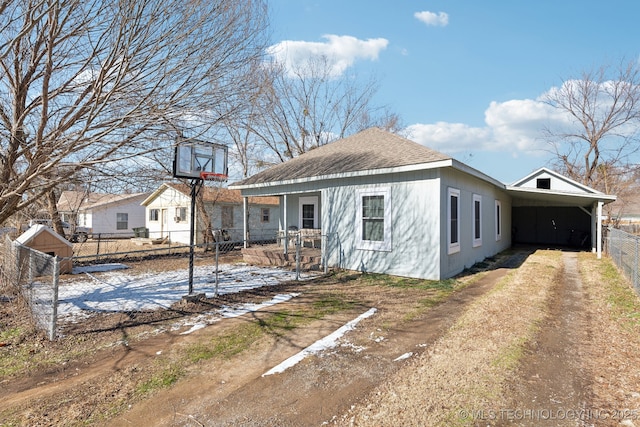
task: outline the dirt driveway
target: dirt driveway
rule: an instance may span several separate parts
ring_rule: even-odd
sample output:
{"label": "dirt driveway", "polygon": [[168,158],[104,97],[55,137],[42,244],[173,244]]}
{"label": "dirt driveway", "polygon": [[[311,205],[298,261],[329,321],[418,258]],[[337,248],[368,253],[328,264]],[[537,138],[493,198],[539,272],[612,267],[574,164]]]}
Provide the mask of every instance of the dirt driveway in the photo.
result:
{"label": "dirt driveway", "polygon": [[[239,425],[261,426],[344,425],[615,425],[639,425],[637,410],[640,405],[640,346],[638,321],[624,314],[609,299],[614,291],[601,285],[603,278],[612,279],[590,255],[565,254],[555,251],[523,252],[495,260],[486,271],[472,272],[449,285],[448,291],[356,274],[343,274],[306,283],[293,283],[236,296],[214,303],[258,302],[284,291],[299,295],[285,303],[214,324],[185,336],[181,330],[150,334],[149,323],[118,319],[117,328],[101,328],[122,338],[121,343],[74,360],[64,361],[59,367],[1,381],[0,418],[4,425],[214,426]],[[336,346],[309,356],[280,373],[262,376],[270,369],[374,307],[377,311],[339,339]],[[594,345],[594,340],[605,338],[619,342],[627,350],[619,354],[618,347]],[[182,307],[183,314],[191,310],[197,315],[198,307]],[[93,336],[95,330],[75,337]],[[637,310],[640,303],[624,310]]]}

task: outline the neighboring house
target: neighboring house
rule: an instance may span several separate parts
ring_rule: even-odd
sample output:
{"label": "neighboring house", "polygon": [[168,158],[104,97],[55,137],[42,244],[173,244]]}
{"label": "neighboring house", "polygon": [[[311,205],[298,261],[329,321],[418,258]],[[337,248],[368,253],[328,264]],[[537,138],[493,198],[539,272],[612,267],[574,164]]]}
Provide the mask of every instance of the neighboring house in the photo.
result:
{"label": "neighboring house", "polygon": [[347,269],[437,280],[450,277],[484,259],[508,248],[514,243],[572,244],[570,229],[590,231],[589,243],[596,241],[602,204],[612,202],[616,197],[598,192],[543,168],[510,186],[504,184],[448,156],[396,135],[376,128],[371,128],[354,135],[320,147],[229,186],[241,191],[243,196],[281,196],[280,230],[286,230],[291,226],[318,229],[326,236],[325,255],[328,265]]}
{"label": "neighboring house", "polygon": [[145,208],[140,204],[148,195],[149,193],[119,194],[90,193],[74,191],[64,191],[61,195],[57,206],[63,220],[78,226],[90,228],[93,237],[132,237],[134,228],[145,226]]}
{"label": "neighboring house", "polygon": [[[142,204],[146,209],[146,226],[149,230],[149,238],[169,238],[171,242],[190,244],[190,227],[191,191],[189,186],[175,183],[163,183],[160,187],[145,199]],[[213,229],[223,229],[227,230],[232,241],[243,241],[243,200],[239,191],[225,188],[214,188],[203,185],[202,190],[206,209],[210,217]],[[280,218],[279,199],[275,197],[258,197],[248,199],[249,219],[251,232],[250,239],[255,240],[270,240],[275,239]],[[197,244],[202,243],[204,226],[196,221],[195,235]]]}

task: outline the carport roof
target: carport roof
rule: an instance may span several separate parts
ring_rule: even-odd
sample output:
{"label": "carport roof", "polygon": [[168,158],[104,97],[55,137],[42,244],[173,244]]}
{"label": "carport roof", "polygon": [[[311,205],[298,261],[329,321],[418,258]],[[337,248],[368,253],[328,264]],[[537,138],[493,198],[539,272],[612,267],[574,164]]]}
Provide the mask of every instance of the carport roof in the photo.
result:
{"label": "carport roof", "polygon": [[[513,197],[512,206],[577,206],[585,208],[593,206],[597,202],[610,203],[616,200],[616,196],[605,194],[585,185],[573,180],[547,168],[543,167],[510,185],[505,186],[506,190]],[[538,188],[535,183],[538,178],[547,178],[553,183],[549,189]]]}
{"label": "carport roof", "polygon": [[555,191],[507,186],[506,190],[512,197],[512,206],[516,207],[521,206],[577,206],[587,208],[593,206],[594,203],[601,201],[605,204],[615,201],[617,197],[600,193],[578,193]]}

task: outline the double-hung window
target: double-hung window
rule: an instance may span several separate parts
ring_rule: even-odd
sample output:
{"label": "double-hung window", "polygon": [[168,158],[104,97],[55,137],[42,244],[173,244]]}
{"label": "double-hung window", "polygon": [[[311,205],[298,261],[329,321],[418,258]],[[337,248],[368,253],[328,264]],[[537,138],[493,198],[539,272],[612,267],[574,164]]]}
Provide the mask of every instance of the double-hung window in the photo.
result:
{"label": "double-hung window", "polygon": [[477,247],[482,245],[482,196],[475,194],[473,196],[473,228],[473,247]]}
{"label": "double-hung window", "polygon": [[391,193],[390,188],[386,187],[369,190],[359,190],[356,195],[357,199],[357,245],[358,249],[385,251],[391,251],[392,247],[391,208]]}
{"label": "double-hung window", "polygon": [[116,229],[119,230],[127,230],[128,228],[128,213],[116,213]]}
{"label": "double-hung window", "polygon": [[448,254],[456,253],[460,251],[460,223],[459,219],[460,211],[460,190],[453,188],[448,188],[447,197],[447,228]]}
{"label": "double-hung window", "polygon": [[149,212],[149,221],[159,221],[159,216],[160,210],[158,209],[150,209]]}

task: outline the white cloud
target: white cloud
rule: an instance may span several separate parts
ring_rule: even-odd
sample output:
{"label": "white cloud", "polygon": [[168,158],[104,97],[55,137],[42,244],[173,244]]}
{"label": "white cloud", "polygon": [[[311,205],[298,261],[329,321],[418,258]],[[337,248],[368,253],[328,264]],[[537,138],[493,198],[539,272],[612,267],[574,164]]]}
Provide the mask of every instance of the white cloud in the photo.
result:
{"label": "white cloud", "polygon": [[447,26],[449,21],[449,17],[447,13],[443,12],[436,13],[428,11],[423,11],[419,12],[415,12],[413,16],[427,25],[432,26]]}
{"label": "white cloud", "polygon": [[289,70],[302,67],[310,57],[326,57],[332,64],[332,75],[337,76],[342,74],[358,60],[377,60],[379,55],[388,45],[388,40],[383,38],[372,38],[363,40],[350,36],[324,35],[325,42],[316,42],[285,40],[267,48],[267,54],[273,57],[275,61],[282,64]]}
{"label": "white cloud", "polygon": [[546,144],[542,136],[545,128],[559,125],[566,122],[560,114],[552,107],[538,100],[524,99],[526,100],[511,100],[504,102],[491,102],[485,113],[485,127],[473,127],[460,123],[438,122],[434,124],[413,124],[406,129],[409,138],[425,146],[450,154],[473,151],[500,151],[509,152],[514,156],[525,153],[534,154],[545,148]]}
{"label": "white cloud", "polygon": [[408,126],[406,130],[408,138],[421,144],[433,149],[444,152],[451,153],[459,152],[477,148],[479,141],[487,141],[491,139],[491,132],[489,128],[485,128],[471,127],[465,124],[459,123],[438,122],[434,124],[416,124]]}

